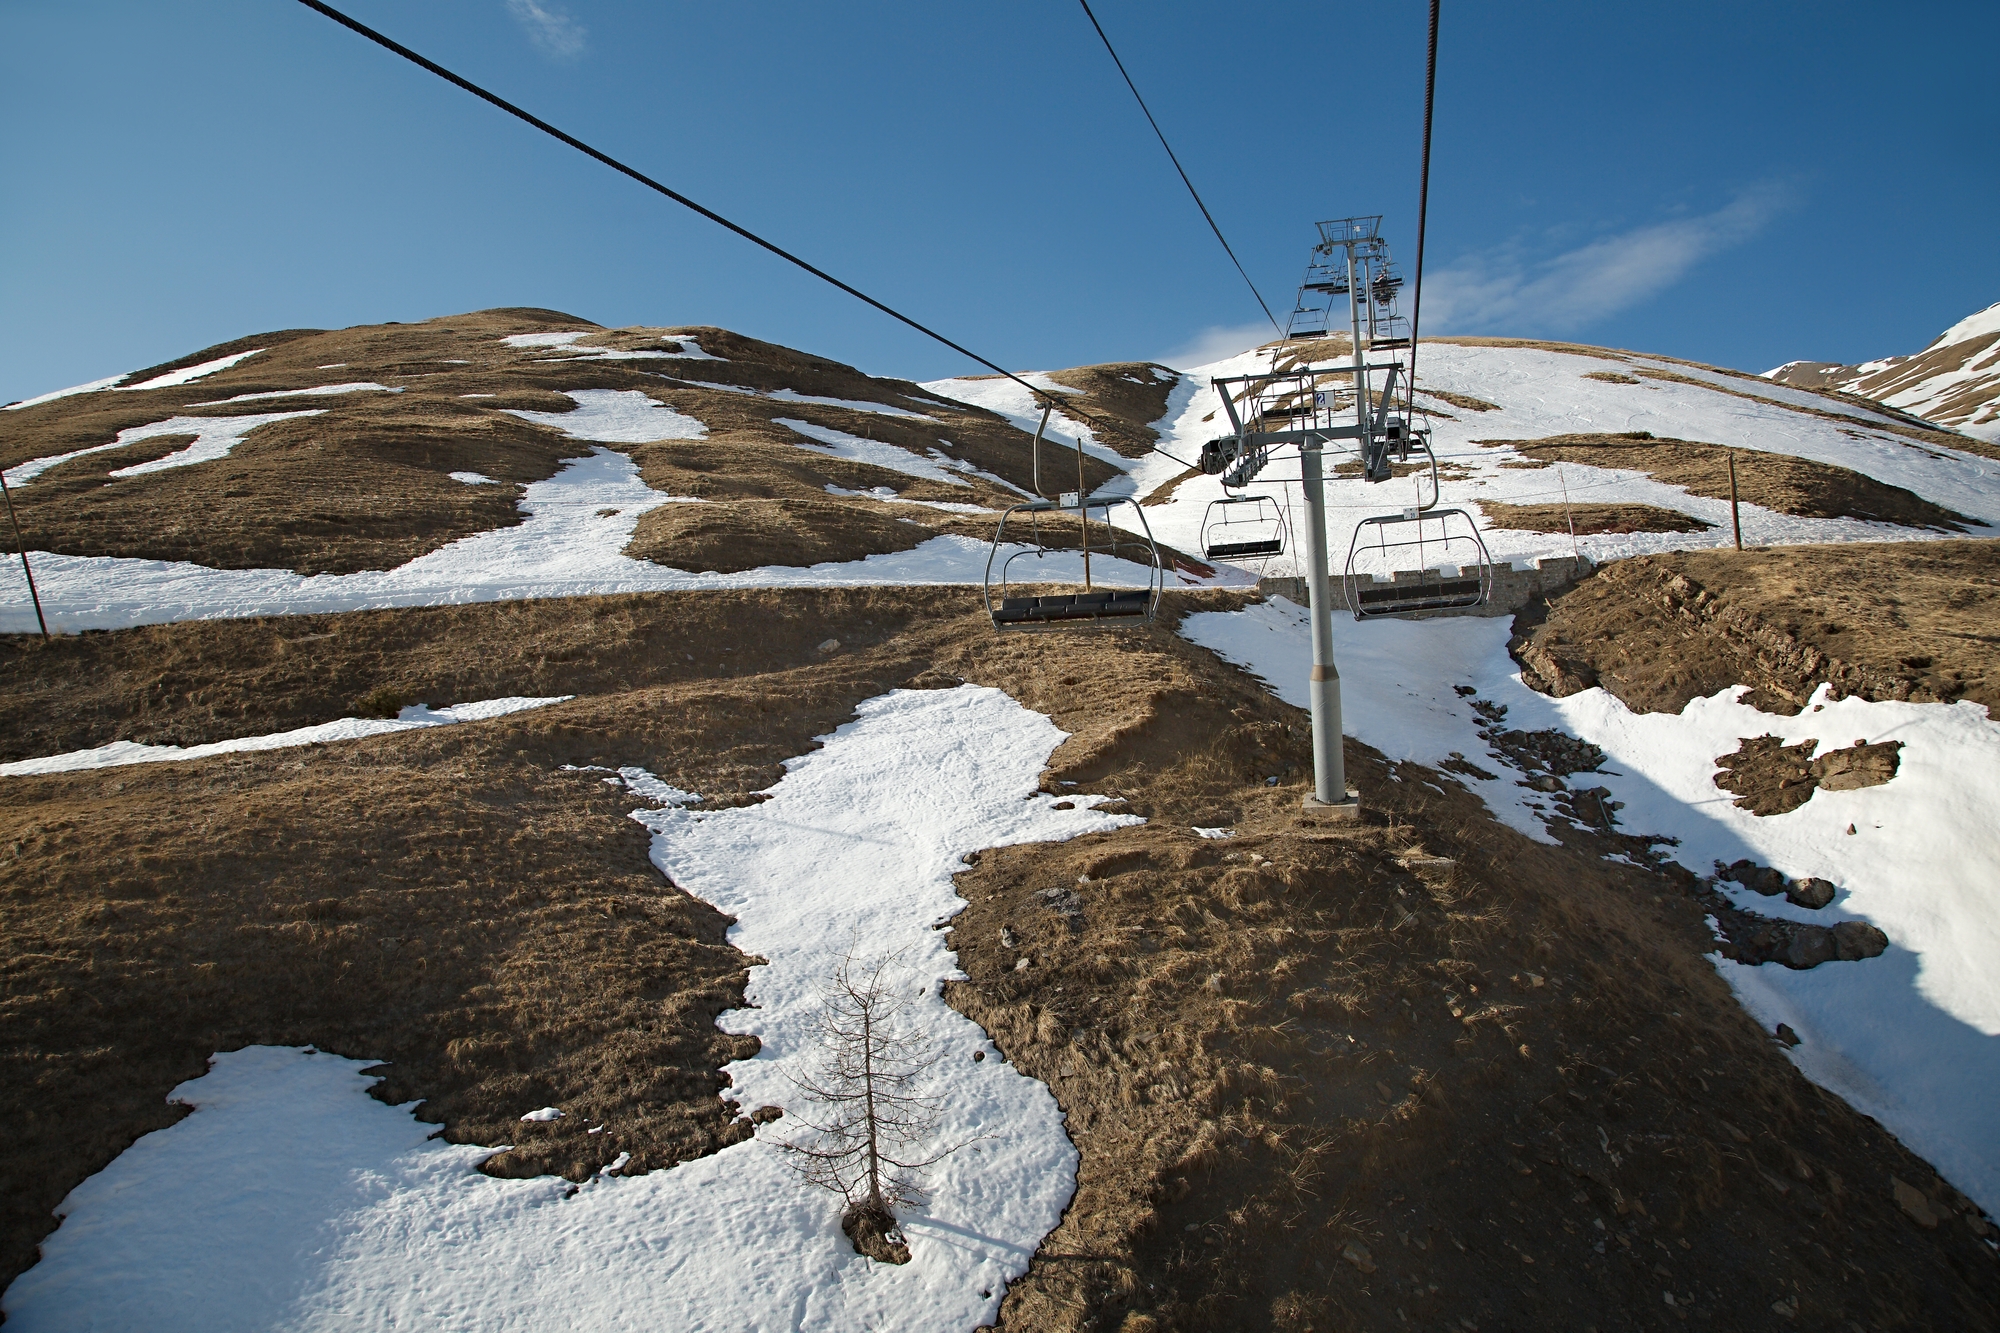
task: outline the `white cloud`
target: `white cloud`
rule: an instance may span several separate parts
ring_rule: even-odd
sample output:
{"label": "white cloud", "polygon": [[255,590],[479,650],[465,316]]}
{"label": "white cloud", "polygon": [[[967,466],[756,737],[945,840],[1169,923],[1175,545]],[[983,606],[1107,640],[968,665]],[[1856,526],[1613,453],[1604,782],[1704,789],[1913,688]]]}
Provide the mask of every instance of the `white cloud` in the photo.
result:
{"label": "white cloud", "polygon": [[1710,214],[1649,225],[1604,238],[1549,258],[1535,258],[1518,244],[1472,255],[1426,274],[1422,329],[1431,333],[1566,332],[1579,329],[1643,301],[1677,282],[1702,260],[1749,239],[1790,202],[1791,192],[1780,185],[1764,185],[1743,192],[1730,204]]}
{"label": "white cloud", "polygon": [[1209,326],[1174,350],[1155,358],[1158,363],[1183,371],[1218,361],[1248,350],[1271,340],[1276,336],[1268,323],[1254,323],[1235,326]]}
{"label": "white cloud", "polygon": [[507,10],[520,23],[537,46],[555,58],[567,60],[580,56],[585,49],[587,32],[583,26],[558,7],[535,0],[507,0]]}

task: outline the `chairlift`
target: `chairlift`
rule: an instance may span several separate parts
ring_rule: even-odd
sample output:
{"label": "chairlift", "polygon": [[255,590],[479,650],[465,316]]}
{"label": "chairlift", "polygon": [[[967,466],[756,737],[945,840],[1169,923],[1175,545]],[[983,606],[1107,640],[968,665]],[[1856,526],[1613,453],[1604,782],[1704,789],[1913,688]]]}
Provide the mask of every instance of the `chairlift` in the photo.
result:
{"label": "chairlift", "polygon": [[1269,495],[1228,496],[1212,501],[1205,511],[1202,529],[1203,556],[1209,560],[1267,559],[1285,553],[1289,527],[1282,509]]}
{"label": "chairlift", "polygon": [[[1401,513],[1366,517],[1355,526],[1343,578],[1346,602],[1356,619],[1481,606],[1491,599],[1493,573],[1490,557],[1477,525],[1467,510],[1436,508],[1440,493],[1437,460],[1422,436],[1405,430],[1402,438],[1425,453],[1431,464],[1433,490],[1430,502],[1406,508]],[[1395,578],[1402,564],[1413,554],[1416,570],[1414,578]],[[1370,576],[1378,569],[1392,577],[1384,584]],[[1449,579],[1442,571],[1447,566],[1457,570]]]}
{"label": "chairlift", "polygon": [[[1039,450],[1051,409],[1046,406],[1034,440],[1034,482],[1037,498],[1012,506],[1002,513],[989,554],[983,585],[984,602],[995,631],[1045,631],[1068,628],[1104,628],[1153,620],[1165,582],[1162,561],[1143,508],[1135,497],[1090,497],[1084,490],[1081,440],[1077,443],[1078,489],[1049,500],[1040,493]],[[1099,509],[1109,538],[1103,554],[1147,565],[1148,583],[1142,588],[1101,589],[1092,585],[1090,510]],[[1078,515],[1080,542],[1076,548],[1051,545],[1043,530],[1043,518],[1069,513]],[[1120,555],[1118,530],[1110,523],[1110,509],[1127,504],[1138,517],[1139,540],[1126,533],[1128,554]],[[1072,578],[1036,577],[1049,557],[1073,558],[1080,554],[1083,578],[1079,587]],[[1030,543],[1002,558],[1009,523],[1020,515],[1029,518]],[[1018,574],[1016,563],[1030,561]]]}

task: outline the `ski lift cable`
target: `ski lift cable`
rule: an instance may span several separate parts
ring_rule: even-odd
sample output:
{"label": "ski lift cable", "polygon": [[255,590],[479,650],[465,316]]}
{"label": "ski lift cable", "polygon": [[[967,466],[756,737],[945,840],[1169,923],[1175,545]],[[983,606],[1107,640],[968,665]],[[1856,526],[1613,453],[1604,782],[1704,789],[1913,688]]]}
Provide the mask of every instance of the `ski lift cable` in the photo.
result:
{"label": "ski lift cable", "polygon": [[1030,384],[1026,380],[723,216],[586,143],[319,0],[299,0],[305,6],[483,100],[654,191],[687,208],[932,339],[1029,390],[1037,402],[1049,396]]}
{"label": "ski lift cable", "polygon": [[[1280,338],[1285,336],[1269,307],[1238,259],[1168,143],[1149,109],[1086,0],[1078,0],[1135,98],[1191,196],[1228,256],[1241,275]],[[1435,0],[1433,6],[1433,23],[1435,23]]]}
{"label": "ski lift cable", "polygon": [[1430,165],[1440,0],[1431,0],[1429,10],[1428,44],[1420,175],[1419,221],[1411,316],[1409,381],[1411,393],[1416,392],[1416,370],[1427,215],[1428,177]]}

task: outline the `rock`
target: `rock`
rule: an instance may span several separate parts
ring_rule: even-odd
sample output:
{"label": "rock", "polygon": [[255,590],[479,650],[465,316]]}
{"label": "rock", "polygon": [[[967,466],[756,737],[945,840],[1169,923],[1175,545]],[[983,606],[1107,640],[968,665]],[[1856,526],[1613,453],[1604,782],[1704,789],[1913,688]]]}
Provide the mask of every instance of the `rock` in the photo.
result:
{"label": "rock", "polygon": [[1011,929],[1003,926],[1000,933],[1000,942],[1003,948],[1011,950],[1015,948],[1017,941]]}
{"label": "rock", "polygon": [[1836,894],[1837,888],[1832,882],[1819,877],[1808,877],[1790,883],[1785,892],[1787,899],[1798,906],[1813,910],[1821,909],[1828,905]]}
{"label": "rock", "polygon": [[1889,942],[1885,934],[1873,925],[1860,921],[1839,922],[1832,929],[1837,955],[1843,961],[1853,961],[1876,957],[1885,952]]}
{"label": "rock", "polygon": [[1031,961],[1028,956],[1024,955],[1015,961],[1014,970],[1017,972],[1028,970],[1031,965]]}
{"label": "rock", "polygon": [[1801,1043],[1801,1039],[1795,1031],[1786,1024],[1781,1022],[1776,1026],[1775,1033],[1776,1039],[1788,1047],[1795,1047]]}
{"label": "rock", "polygon": [[1892,1174],[1891,1180],[1892,1192],[1895,1202],[1917,1224],[1927,1229],[1935,1229],[1940,1221],[1929,1199],[1920,1191]]}
{"label": "rock", "polygon": [[840,650],[841,644],[837,638],[830,638],[818,644],[817,651],[823,654],[836,652]]}
{"label": "rock", "polygon": [[1357,1241],[1348,1243],[1342,1250],[1342,1257],[1364,1274],[1372,1274],[1378,1270],[1368,1246]]}
{"label": "rock", "polygon": [[1832,931],[1822,927],[1803,926],[1795,928],[1779,960],[1786,966],[1796,970],[1806,970],[1838,957],[1838,948]]}
{"label": "rock", "polygon": [[1567,790],[1566,785],[1558,778],[1549,774],[1540,774],[1529,780],[1528,785],[1536,790],[1548,793],[1554,793]]}
{"label": "rock", "polygon": [[1858,740],[1854,747],[1831,751],[1811,761],[1811,772],[1818,786],[1826,790],[1850,790],[1884,784],[1894,777],[1899,768],[1899,752],[1904,742],[1894,740],[1869,745]]}
{"label": "rock", "polygon": [[751,1112],[749,1118],[754,1124],[764,1124],[780,1119],[784,1113],[780,1107],[773,1105],[765,1105]]}

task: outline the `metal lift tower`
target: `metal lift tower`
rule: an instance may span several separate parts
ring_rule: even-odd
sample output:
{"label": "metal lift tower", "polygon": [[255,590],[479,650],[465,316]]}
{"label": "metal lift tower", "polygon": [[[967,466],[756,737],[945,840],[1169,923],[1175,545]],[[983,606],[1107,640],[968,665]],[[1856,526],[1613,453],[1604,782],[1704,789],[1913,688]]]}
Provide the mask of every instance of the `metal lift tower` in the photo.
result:
{"label": "metal lift tower", "polygon": [[[1378,215],[1322,222],[1286,341],[1338,336],[1332,320],[1338,297],[1347,297],[1347,364],[1291,363],[1287,369],[1214,381],[1233,432],[1204,445],[1201,468],[1232,486],[1246,485],[1270,460],[1274,450],[1297,446],[1307,509],[1307,574],[1313,653],[1309,685],[1315,785],[1305,807],[1339,817],[1359,817],[1358,797],[1345,782],[1339,678],[1334,660],[1323,458],[1328,441],[1354,440],[1368,481],[1387,479],[1391,453],[1404,458],[1417,445],[1406,353],[1412,347],[1406,323],[1395,315],[1395,297],[1401,282],[1391,264]],[[1285,360],[1283,345],[1273,355],[1274,365]]]}

